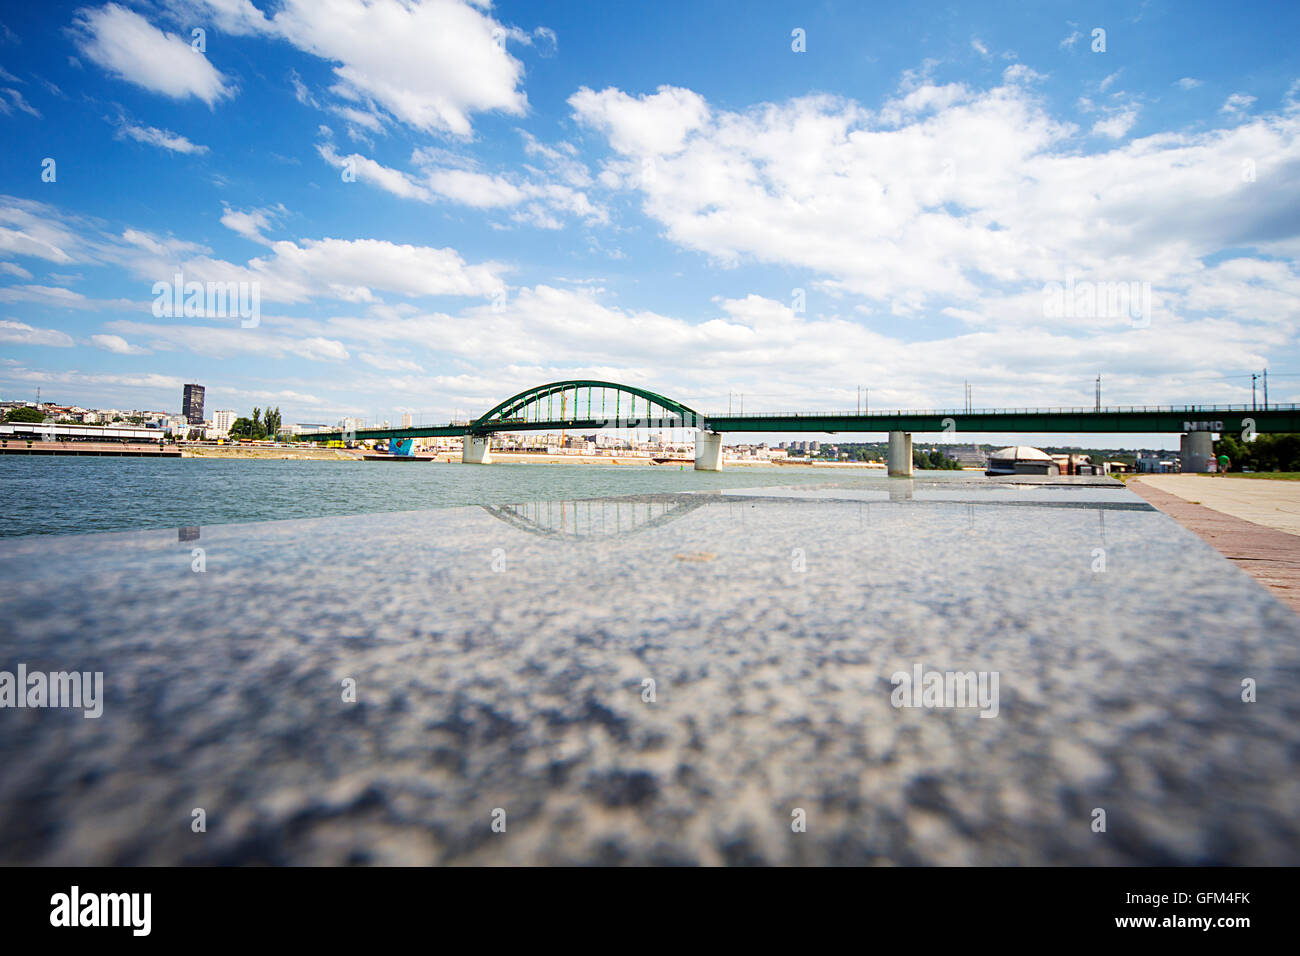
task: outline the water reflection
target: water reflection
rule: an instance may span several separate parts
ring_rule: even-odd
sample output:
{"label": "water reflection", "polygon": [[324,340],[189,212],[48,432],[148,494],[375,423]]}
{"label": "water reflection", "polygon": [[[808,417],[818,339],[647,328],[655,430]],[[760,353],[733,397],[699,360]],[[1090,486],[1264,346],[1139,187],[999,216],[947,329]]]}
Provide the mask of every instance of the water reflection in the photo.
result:
{"label": "water reflection", "polygon": [[[887,501],[879,490],[857,491],[837,488],[844,496],[829,497],[824,494],[811,494],[805,489],[781,489],[785,494],[726,493],[655,495],[620,498],[537,501],[506,505],[482,505],[484,512],[527,533],[547,537],[569,539],[610,538],[638,533],[667,524],[708,505],[726,504],[730,517],[743,528],[748,512],[761,503],[802,504],[815,507],[836,501],[843,504],[857,504],[858,527],[871,527],[871,508],[907,503],[908,507],[937,508],[964,507],[964,532],[969,535],[985,534],[998,525],[997,512],[1027,508],[1071,511],[1094,510],[1098,517],[1098,535],[1103,546],[1106,541],[1105,511],[1153,511],[1146,502],[1080,500],[1004,499],[983,494],[934,497],[923,488],[919,493],[913,479],[896,479],[890,482]],[[993,526],[977,521],[977,513],[993,517]],[[181,529],[182,540],[193,540],[183,535],[190,531],[196,539],[199,529]]]}
{"label": "water reflection", "polygon": [[610,499],[543,501],[509,505],[486,505],[481,507],[494,517],[528,533],[546,537],[567,539],[606,538],[636,534],[675,521],[715,500],[715,496],[683,496],[626,500]]}

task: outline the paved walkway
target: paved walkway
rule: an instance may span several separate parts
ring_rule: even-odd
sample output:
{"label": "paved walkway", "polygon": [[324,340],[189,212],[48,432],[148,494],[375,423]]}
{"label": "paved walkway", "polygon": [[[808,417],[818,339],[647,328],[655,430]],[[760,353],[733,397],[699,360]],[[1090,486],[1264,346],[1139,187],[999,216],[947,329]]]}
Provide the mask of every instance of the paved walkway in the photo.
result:
{"label": "paved walkway", "polygon": [[[1300,517],[1281,508],[1300,506],[1300,488],[1297,482],[1223,478],[1192,475],[1162,475],[1128,481],[1127,487],[1198,535],[1271,590],[1274,596],[1300,614]],[[1255,515],[1252,521],[1243,515]]]}
{"label": "paved walkway", "polygon": [[1183,499],[1249,522],[1300,536],[1300,481],[1239,478],[1219,476],[1183,474],[1179,475],[1154,475],[1141,477],[1141,482]]}

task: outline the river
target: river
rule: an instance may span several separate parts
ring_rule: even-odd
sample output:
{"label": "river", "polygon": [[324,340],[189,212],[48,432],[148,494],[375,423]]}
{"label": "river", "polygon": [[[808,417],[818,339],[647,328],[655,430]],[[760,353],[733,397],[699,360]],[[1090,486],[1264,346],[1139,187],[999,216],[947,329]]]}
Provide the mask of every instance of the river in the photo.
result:
{"label": "river", "polygon": [[[629,495],[850,481],[886,487],[889,480],[880,469],[801,466],[745,467],[714,473],[673,466],[621,466],[522,464],[464,466],[459,464],[252,460],[101,458],[0,456],[0,485],[5,491],[5,506],[0,516],[0,537],[145,529],[418,510],[456,506],[506,504]],[[926,476],[962,476],[961,472],[927,472]]]}

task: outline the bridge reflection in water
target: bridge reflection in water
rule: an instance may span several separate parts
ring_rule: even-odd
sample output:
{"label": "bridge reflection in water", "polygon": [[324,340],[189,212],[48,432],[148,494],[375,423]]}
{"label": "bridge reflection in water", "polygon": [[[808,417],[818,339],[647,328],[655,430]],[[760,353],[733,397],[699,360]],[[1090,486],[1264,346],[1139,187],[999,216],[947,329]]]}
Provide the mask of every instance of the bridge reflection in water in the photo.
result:
{"label": "bridge reflection in water", "polygon": [[508,505],[492,505],[482,506],[485,511],[502,521],[528,533],[545,537],[568,539],[608,538],[639,533],[672,522],[716,500],[714,495],[673,495],[631,499],[599,499],[542,501]]}
{"label": "bridge reflection in water", "polygon": [[885,489],[851,489],[840,486],[824,488],[821,494],[808,494],[808,488],[785,494],[793,489],[770,489],[774,493],[752,492],[720,492],[640,495],[622,498],[534,501],[505,505],[481,505],[482,510],[503,522],[532,535],[569,541],[618,538],[662,527],[710,505],[725,505],[736,520],[743,522],[746,512],[758,504],[800,505],[810,507],[835,503],[856,505],[859,527],[871,526],[870,510],[903,503],[928,510],[962,509],[966,534],[977,534],[977,514],[992,519],[982,530],[995,534],[1000,514],[1029,508],[1053,511],[1094,511],[1098,517],[1100,540],[1105,541],[1105,511],[1154,511],[1146,502],[1079,500],[1000,500],[988,497],[986,488],[972,489],[973,495],[934,494],[951,490],[939,485],[909,480],[892,482]]}

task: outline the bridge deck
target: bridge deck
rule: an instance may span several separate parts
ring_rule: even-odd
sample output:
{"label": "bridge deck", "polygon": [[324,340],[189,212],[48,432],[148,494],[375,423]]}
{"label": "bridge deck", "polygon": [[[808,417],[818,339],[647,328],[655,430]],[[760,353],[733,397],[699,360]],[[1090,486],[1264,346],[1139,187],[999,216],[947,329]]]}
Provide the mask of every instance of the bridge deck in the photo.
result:
{"label": "bridge deck", "polygon": [[[920,433],[1185,433],[1190,431],[1279,433],[1300,431],[1300,405],[1279,405],[1264,409],[1241,405],[1208,405],[1200,406],[1120,406],[1097,409],[1058,407],[1011,409],[886,411],[865,413],[832,411],[698,415],[664,418],[583,418],[530,420],[515,418],[404,428],[363,428],[347,434],[353,440],[417,437],[451,437],[504,432],[649,428],[703,428],[718,432],[750,432],[885,433],[893,431]],[[343,440],[341,429],[303,435],[311,441]]]}

